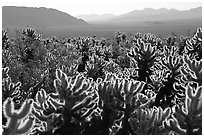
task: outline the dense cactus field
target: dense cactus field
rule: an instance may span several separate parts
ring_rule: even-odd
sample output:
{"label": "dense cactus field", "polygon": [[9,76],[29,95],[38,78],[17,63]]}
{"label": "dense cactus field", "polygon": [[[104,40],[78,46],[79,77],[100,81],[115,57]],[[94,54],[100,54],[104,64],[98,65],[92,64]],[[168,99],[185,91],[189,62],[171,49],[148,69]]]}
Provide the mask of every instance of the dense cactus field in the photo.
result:
{"label": "dense cactus field", "polygon": [[20,31],[16,38],[9,38],[6,30],[2,30],[2,134],[7,135],[25,134],[34,135],[195,135],[202,134],[202,31],[200,27],[192,37],[178,36],[170,36],[167,38],[158,38],[153,34],[148,33],[144,34],[139,33],[129,36],[120,32],[116,32],[114,40],[94,37],[76,37],[60,39],[55,37],[51,38],[44,38],[33,29],[27,28]]}

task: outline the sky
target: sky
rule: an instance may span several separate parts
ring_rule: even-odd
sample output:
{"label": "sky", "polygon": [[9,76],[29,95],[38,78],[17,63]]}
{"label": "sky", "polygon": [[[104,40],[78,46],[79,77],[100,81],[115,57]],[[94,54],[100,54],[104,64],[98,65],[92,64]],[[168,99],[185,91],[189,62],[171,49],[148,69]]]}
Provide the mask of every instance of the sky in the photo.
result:
{"label": "sky", "polygon": [[161,0],[110,0],[4,0],[1,2],[3,7],[4,6],[16,6],[37,7],[43,7],[56,9],[67,13],[73,16],[76,16],[86,14],[100,14],[98,15],[106,14],[110,14],[119,15],[135,10],[141,10],[145,8],[152,8],[156,9],[163,8],[169,8],[167,9],[174,8],[180,10],[186,10],[197,7],[202,6],[201,0]]}

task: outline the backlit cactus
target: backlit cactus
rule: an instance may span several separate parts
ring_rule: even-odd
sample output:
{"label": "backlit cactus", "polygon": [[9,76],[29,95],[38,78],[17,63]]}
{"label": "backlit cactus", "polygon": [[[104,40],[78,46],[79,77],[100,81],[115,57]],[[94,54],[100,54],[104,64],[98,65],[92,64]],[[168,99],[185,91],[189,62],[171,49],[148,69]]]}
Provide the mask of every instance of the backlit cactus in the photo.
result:
{"label": "backlit cactus", "polygon": [[195,60],[190,60],[188,56],[184,55],[183,59],[186,67],[183,67],[182,71],[183,75],[184,73],[183,80],[189,82],[199,83],[199,86],[203,85],[202,84],[202,62],[200,61],[198,61],[194,59]]}
{"label": "backlit cactus", "polygon": [[104,81],[98,84],[99,95],[100,97],[100,103],[102,104],[101,108],[106,107],[118,113],[122,113],[124,115],[118,119],[121,119],[119,120],[112,121],[115,123],[120,122],[118,121],[122,122],[122,125],[118,124],[112,127],[114,132],[116,132],[116,128],[120,135],[121,134],[129,134],[129,132],[133,132],[129,130],[129,123],[128,121],[130,117],[134,110],[140,107],[144,107],[149,103],[147,102],[151,102],[151,99],[145,101],[139,100],[137,95],[143,90],[145,83],[143,82],[133,80],[123,79],[117,78],[117,76],[111,76],[111,74],[107,74],[107,75]]}
{"label": "backlit cactus", "polygon": [[160,107],[159,108],[153,107],[155,108],[147,109],[137,109],[131,118],[130,119],[130,124],[132,129],[133,127],[134,134],[139,135],[156,135],[167,134],[168,132],[168,130],[166,130],[163,124],[163,122],[169,118],[171,112],[170,108],[168,108],[164,110]]}
{"label": "backlit cactus", "polygon": [[147,82],[151,82],[150,76],[152,75],[153,71],[152,66],[153,68],[155,61],[156,63],[157,58],[157,54],[158,54],[156,51],[156,47],[154,47],[149,43],[143,43],[145,42],[141,39],[137,39],[137,41],[136,46],[127,54],[135,61],[132,61],[138,65],[134,65],[138,67],[136,69],[138,72],[138,78],[136,78],[137,80]]}
{"label": "backlit cactus", "polygon": [[201,96],[202,89],[203,88],[199,87],[196,89],[191,88],[193,87],[188,86],[186,90],[186,96],[185,105],[181,106],[176,106],[173,115],[173,119],[170,119],[168,123],[170,124],[165,124],[166,128],[167,128],[175,132],[175,134],[191,135],[202,134],[202,94]]}
{"label": "backlit cactus", "polygon": [[44,89],[40,89],[42,90],[38,91],[36,96],[35,101],[33,105],[32,113],[37,119],[39,121],[35,123],[39,123],[40,127],[34,129],[33,132],[38,132],[35,134],[53,134],[56,129],[59,128],[60,124],[61,117],[60,114],[62,113],[64,104],[53,98],[48,94],[46,93]]}
{"label": "backlit cactus", "polygon": [[4,67],[2,71],[3,71],[2,89],[2,93],[3,91],[2,96],[3,98],[2,99],[3,101],[7,99],[9,97],[13,97],[19,94],[19,90],[21,85],[21,82],[15,83],[12,82],[11,77],[9,77],[8,72],[9,72],[9,68],[7,66],[5,69]]}
{"label": "backlit cactus", "polygon": [[200,28],[198,28],[194,36],[190,39],[186,41],[186,43],[188,46],[186,48],[188,56],[189,54],[190,59],[197,59],[195,60],[200,61],[202,58],[202,29]]}
{"label": "backlit cactus", "polygon": [[96,92],[94,91],[93,82],[91,79],[87,79],[83,76],[79,74],[75,77],[73,78],[69,76],[67,78],[67,75],[60,70],[56,70],[56,74],[57,78],[54,82],[55,87],[58,95],[59,95],[59,99],[63,100],[65,103],[65,108],[72,116],[75,112],[76,113],[81,115],[81,119],[85,119],[90,118],[93,113],[94,109],[93,108],[97,107],[96,105],[97,101],[96,101],[98,97],[97,96]]}
{"label": "backlit cactus", "polygon": [[[19,110],[15,110],[14,107],[14,103],[11,98],[6,98],[8,99],[4,102],[3,109],[4,115],[8,120],[7,124],[3,127],[3,134],[7,135],[11,135],[26,134],[30,131],[33,126],[34,122],[34,119],[31,115],[30,117],[30,112],[32,108],[32,100],[26,100],[23,104]],[[23,121],[25,122],[22,122]]]}
{"label": "backlit cactus", "polygon": [[[176,104],[185,97],[184,94],[185,89],[184,88],[181,84],[180,78],[182,75],[181,70],[183,63],[182,65],[181,57],[176,55],[176,50],[177,49],[171,48],[175,50],[169,52],[167,48],[166,55],[166,60],[163,60],[163,58],[161,62],[164,67],[164,70],[162,70],[163,75],[164,74],[162,78],[162,84],[158,91],[158,93],[156,96],[155,102],[154,105],[156,106],[160,106],[164,108],[168,107],[168,106],[170,107]],[[177,100],[174,99],[176,98]]]}

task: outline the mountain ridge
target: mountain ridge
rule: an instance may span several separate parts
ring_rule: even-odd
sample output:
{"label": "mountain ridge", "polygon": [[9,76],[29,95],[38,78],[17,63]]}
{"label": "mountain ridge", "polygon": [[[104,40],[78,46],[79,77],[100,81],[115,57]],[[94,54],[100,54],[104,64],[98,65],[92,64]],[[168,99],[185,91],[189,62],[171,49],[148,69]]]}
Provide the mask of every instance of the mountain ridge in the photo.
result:
{"label": "mountain ridge", "polygon": [[5,27],[16,27],[16,26],[20,27],[31,26],[31,27],[35,26],[46,27],[65,26],[76,26],[81,25],[79,26],[88,25],[88,23],[81,19],[78,19],[74,17],[67,13],[60,11],[56,9],[42,7],[36,8],[38,7],[27,7],[7,6],[3,6],[2,9],[2,26]]}
{"label": "mountain ridge", "polygon": [[[198,8],[194,8],[187,10],[180,10],[172,8],[171,9],[163,8],[156,9],[150,8],[145,8],[141,10],[135,10],[110,18],[106,18],[99,20],[95,16],[96,20],[92,19],[91,21],[85,19],[91,14],[86,15],[82,15],[85,17],[81,19],[83,19],[90,23],[95,22],[101,22],[99,21],[106,22],[116,23],[133,22],[131,23],[138,22],[149,22],[153,21],[158,22],[162,21],[177,20],[196,19],[202,19],[202,7],[196,7]],[[137,20],[134,18],[138,18]],[[80,17],[79,15],[78,17]]]}

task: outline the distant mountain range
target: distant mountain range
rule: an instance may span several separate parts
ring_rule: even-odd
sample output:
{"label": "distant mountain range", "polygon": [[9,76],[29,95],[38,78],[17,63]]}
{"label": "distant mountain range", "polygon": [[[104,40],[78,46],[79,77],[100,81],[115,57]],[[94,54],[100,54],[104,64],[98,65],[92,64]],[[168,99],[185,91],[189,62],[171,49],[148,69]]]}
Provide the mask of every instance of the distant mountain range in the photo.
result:
{"label": "distant mountain range", "polygon": [[173,21],[184,21],[192,20],[190,21],[198,20],[202,21],[202,7],[197,7],[199,8],[194,8],[189,10],[185,10],[181,11],[176,9],[170,9],[162,8],[158,9],[146,8],[142,10],[136,10],[117,16],[103,16],[103,18],[102,19],[100,15],[95,15],[93,16],[89,15],[77,16],[77,18],[81,18],[90,23],[100,23],[121,24],[125,24],[144,23],[159,23]]}
{"label": "distant mountain range", "polygon": [[2,8],[2,24],[3,28],[8,27],[28,27],[26,26],[33,27],[59,27],[63,28],[64,27],[68,27],[72,26],[77,27],[92,26],[89,24],[93,24],[114,25],[112,26],[119,25],[127,26],[129,25],[134,26],[138,24],[140,25],[163,25],[161,24],[170,25],[177,25],[179,24],[188,26],[189,25],[193,25],[202,26],[202,7],[194,8],[193,9],[180,11],[181,10],[161,8],[159,9],[146,8],[142,10],[136,10],[117,16],[110,14],[99,15],[95,14],[87,15],[82,15],[74,17],[64,12],[59,11],[55,9],[46,8],[40,7],[41,8],[28,7],[24,7],[6,6]]}
{"label": "distant mountain range", "polygon": [[25,26],[34,27],[54,27],[58,26],[62,27],[65,26],[83,26],[88,24],[88,23],[81,19],[78,19],[64,12],[59,11],[55,9],[50,9],[42,7],[38,8],[30,7],[22,7],[8,6],[4,6],[6,7],[2,7],[2,26],[5,27],[27,27]]}

